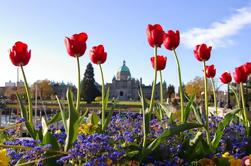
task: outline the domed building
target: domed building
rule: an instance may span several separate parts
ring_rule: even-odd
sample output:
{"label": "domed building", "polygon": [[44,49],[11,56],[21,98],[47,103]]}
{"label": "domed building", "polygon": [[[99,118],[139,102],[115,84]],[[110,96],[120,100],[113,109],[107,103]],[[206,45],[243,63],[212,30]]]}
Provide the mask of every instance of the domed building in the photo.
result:
{"label": "domed building", "polygon": [[[143,84],[142,83],[142,78],[139,80],[131,77],[131,73],[129,69],[126,65],[126,63],[124,60],[122,66],[118,69],[115,75],[112,80],[112,83],[107,83],[106,86],[110,88],[110,98],[115,98],[119,100],[139,100],[139,98],[138,94],[140,85],[141,85],[145,98],[151,99],[151,94],[152,86],[146,86]],[[157,84],[156,87],[155,97],[158,98],[159,98],[160,95],[159,90],[159,84]],[[163,83],[163,89],[165,95],[166,93],[166,85],[167,84]]]}

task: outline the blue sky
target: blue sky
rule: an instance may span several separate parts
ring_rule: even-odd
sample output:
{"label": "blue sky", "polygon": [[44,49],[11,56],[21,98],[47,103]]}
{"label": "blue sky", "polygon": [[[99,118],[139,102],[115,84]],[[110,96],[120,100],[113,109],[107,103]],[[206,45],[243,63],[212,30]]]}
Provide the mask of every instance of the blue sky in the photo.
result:
{"label": "blue sky", "polygon": [[[185,83],[191,80],[196,76],[202,76],[202,64],[195,59],[193,53],[193,49],[195,45],[205,42],[213,46],[212,56],[207,64],[215,64],[217,71],[217,78],[225,70],[233,71],[234,67],[251,60],[250,33],[251,35],[251,1],[235,0],[221,1],[215,0],[205,1],[189,0],[191,1],[180,0],[172,1],[160,0],[156,1],[144,0],[131,0],[121,1],[107,0],[103,1],[99,0],[52,0],[35,1],[21,0],[10,0],[1,2],[0,9],[0,84],[2,87],[7,80],[16,81],[16,68],[10,63],[8,51],[16,41],[20,40],[27,43],[32,51],[32,56],[30,62],[25,68],[29,83],[32,83],[37,80],[45,79],[76,83],[76,60],[67,54],[64,45],[64,37],[69,36],[75,33],[86,32],[89,37],[87,41],[87,49],[85,54],[81,59],[81,76],[84,73],[87,63],[90,62],[89,55],[90,48],[95,45],[103,44],[108,54],[107,62],[102,66],[105,74],[105,82],[111,82],[112,78],[125,59],[133,77],[138,78],[142,77],[145,84],[151,84],[153,77],[153,71],[150,62],[150,58],[153,54],[153,50],[148,44],[146,38],[146,30],[147,24],[153,24],[157,23],[161,24],[166,31],[170,29],[176,30],[177,28],[181,33],[181,43],[177,50],[182,69],[182,78]],[[177,73],[176,66],[173,54],[162,47],[158,53],[167,56],[167,65],[165,70],[163,76],[167,83],[177,85]],[[94,64],[96,81],[100,82],[100,74],[97,66]]]}

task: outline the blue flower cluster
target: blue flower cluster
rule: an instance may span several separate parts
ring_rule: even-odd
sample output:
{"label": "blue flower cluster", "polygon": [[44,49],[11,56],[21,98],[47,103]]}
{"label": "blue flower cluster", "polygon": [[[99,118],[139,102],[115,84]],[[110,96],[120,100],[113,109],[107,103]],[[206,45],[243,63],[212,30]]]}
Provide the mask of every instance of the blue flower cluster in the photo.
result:
{"label": "blue flower cluster", "polygon": [[91,135],[87,135],[89,136],[84,135],[80,135],[72,148],[68,151],[69,155],[61,157],[57,162],[61,164],[74,163],[82,163],[85,165],[109,165],[113,163],[115,163],[122,157],[124,153],[123,153],[122,149],[116,148],[115,147],[111,139],[108,135],[104,134],[95,134]]}
{"label": "blue flower cluster", "polygon": [[[11,165],[15,165],[20,159],[24,160],[26,162],[31,161],[38,160],[38,161],[44,158],[45,150],[47,150],[51,148],[51,145],[42,145],[44,146],[39,145],[40,143],[40,141],[29,139],[15,139],[17,140],[3,142],[6,145],[10,145],[20,147],[20,146],[24,147],[20,149],[19,148],[13,149],[7,149],[8,155],[9,155],[11,159],[10,163]],[[38,165],[42,165],[42,162],[38,162]]]}

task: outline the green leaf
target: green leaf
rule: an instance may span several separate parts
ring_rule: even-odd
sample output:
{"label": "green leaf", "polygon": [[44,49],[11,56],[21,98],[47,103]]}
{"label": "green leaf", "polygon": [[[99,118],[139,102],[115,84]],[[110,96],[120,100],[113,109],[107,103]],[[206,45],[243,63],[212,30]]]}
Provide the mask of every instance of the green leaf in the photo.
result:
{"label": "green leaf", "polygon": [[48,132],[48,126],[43,116],[41,122],[42,124],[43,136]]}
{"label": "green leaf", "polygon": [[83,115],[85,118],[86,114],[87,116],[89,112],[88,108],[87,108]]}
{"label": "green leaf", "polygon": [[192,109],[198,123],[204,125],[202,118],[202,116],[200,112],[201,111],[197,109],[194,103],[192,103],[191,106]]}
{"label": "green leaf", "polygon": [[104,107],[106,111],[108,109],[109,97],[110,88],[108,86],[105,96],[104,103],[105,107]]}
{"label": "green leaf", "polygon": [[98,125],[98,124],[100,120],[98,116],[94,111],[90,116],[87,121],[89,122],[87,123],[90,123],[94,125]]}
{"label": "green leaf", "polygon": [[59,106],[60,112],[60,116],[61,114],[60,119],[62,119],[62,120],[64,127],[64,128],[67,134],[68,128],[66,122],[69,117],[69,112],[65,111],[64,110],[62,104],[59,99],[57,95],[56,98]]}
{"label": "green leaf", "polygon": [[146,104],[146,103],[143,92],[141,85],[140,87],[140,92],[139,90],[138,94],[140,98],[142,109],[143,110],[145,110],[146,106],[145,108]]}
{"label": "green leaf", "polygon": [[213,152],[206,142],[203,138],[202,134],[200,132],[199,134],[195,134],[197,135],[191,140],[185,140],[185,142],[183,144],[183,149],[181,151],[180,156],[187,159],[188,161],[192,161],[203,158],[204,156],[208,156],[208,155],[213,153]]}
{"label": "green leaf", "polygon": [[[61,111],[58,112],[46,123],[49,125],[60,121],[61,119],[62,121],[61,112]],[[64,115],[66,118],[67,119],[69,115],[70,114],[66,111],[63,111],[65,115]],[[59,109],[61,110],[61,108]]]}
{"label": "green leaf", "polygon": [[146,106],[146,103],[143,92],[141,85],[140,88],[139,95],[141,102],[142,107],[143,121],[143,130],[145,138],[149,133],[150,131],[150,115],[147,110],[145,106]]}
{"label": "green leaf", "polygon": [[135,151],[126,152],[128,153],[124,154],[124,157],[129,158],[133,158],[139,154],[139,150],[133,150]]}
{"label": "green leaf", "polygon": [[52,145],[52,149],[55,150],[59,150],[59,146],[57,140],[51,133],[47,131],[44,135],[43,138],[43,142],[41,143],[46,144],[51,144]]}
{"label": "green leaf", "polygon": [[194,94],[189,100],[189,103],[188,101],[187,105],[185,109],[184,116],[184,120],[186,123],[189,116],[190,111],[192,110],[191,106],[194,100],[195,96]]}
{"label": "green leaf", "polygon": [[[67,93],[68,109],[69,113],[69,117],[66,122],[67,130],[65,131],[67,131],[66,135],[67,135],[65,143],[65,151],[67,151],[72,145],[77,138],[78,130],[80,124],[80,120],[79,115],[76,111],[73,102],[73,97],[72,92],[70,88],[68,88]],[[63,115],[62,118],[63,120]]]}
{"label": "green leaf", "polygon": [[197,132],[193,139],[192,138],[189,142],[189,145],[192,146],[196,143],[202,134],[202,132],[198,131],[200,132]]}
{"label": "green leaf", "polygon": [[164,111],[166,115],[170,120],[171,118],[173,113],[171,111],[168,107],[162,104],[159,104],[161,108],[163,111],[163,113]]}
{"label": "green leaf", "polygon": [[102,131],[106,130],[106,129],[108,126],[111,120],[113,113],[113,109],[109,111],[108,115],[105,119],[105,121]]}
{"label": "green leaf", "polygon": [[225,115],[224,119],[218,124],[218,128],[216,130],[213,141],[212,142],[212,146],[215,150],[217,148],[224,132],[225,128],[231,121],[235,116],[235,114],[239,112],[242,109],[236,109],[232,111]]}
{"label": "green leaf", "polygon": [[161,110],[162,112],[161,108],[157,107],[155,113],[156,118],[160,121],[162,120],[161,117]]}
{"label": "green leaf", "polygon": [[145,110],[143,110],[143,129],[144,135],[146,135],[147,136],[150,132],[150,115],[151,115],[148,110],[148,108]]}
{"label": "green leaf", "polygon": [[15,165],[16,166],[17,166],[26,162],[27,161],[23,158],[20,158]]}
{"label": "green leaf", "polygon": [[25,124],[28,131],[30,135],[33,139],[36,139],[36,132],[34,128],[33,124],[31,124],[28,120],[27,110],[26,109],[23,103],[22,102],[20,97],[18,93],[16,94],[18,103],[20,108],[21,114],[21,115],[25,120]]}
{"label": "green leaf", "polygon": [[162,142],[168,138],[168,137],[176,135],[183,131],[195,128],[203,127],[201,126],[203,125],[191,123],[185,123],[180,125],[179,125],[166,130],[158,137],[148,145],[148,146],[142,154],[143,159],[144,158],[156,149],[160,144]]}
{"label": "green leaf", "polygon": [[42,123],[43,137],[42,143],[45,144],[51,144],[53,149],[56,150],[60,149],[59,148],[59,147],[58,143],[56,139],[48,130],[48,126],[43,116],[41,122]]}

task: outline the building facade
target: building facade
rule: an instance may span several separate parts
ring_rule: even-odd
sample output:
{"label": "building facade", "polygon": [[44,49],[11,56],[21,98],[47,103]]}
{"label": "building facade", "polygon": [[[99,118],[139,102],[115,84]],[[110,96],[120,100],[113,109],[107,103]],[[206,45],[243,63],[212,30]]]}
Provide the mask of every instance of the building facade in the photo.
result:
{"label": "building facade", "polygon": [[[120,100],[139,100],[139,89],[141,85],[144,95],[145,98],[150,99],[151,97],[152,86],[147,86],[142,83],[142,78],[138,79],[140,80],[131,77],[131,73],[129,69],[126,65],[126,63],[127,62],[123,61],[123,65],[119,68],[112,80],[112,83],[107,83],[106,86],[110,88],[110,98],[114,98]],[[156,86],[155,97],[157,99],[159,99],[160,93],[160,84],[157,84]],[[166,84],[164,81],[163,86],[163,90],[164,98],[166,98]]]}

